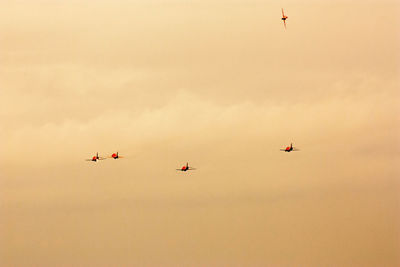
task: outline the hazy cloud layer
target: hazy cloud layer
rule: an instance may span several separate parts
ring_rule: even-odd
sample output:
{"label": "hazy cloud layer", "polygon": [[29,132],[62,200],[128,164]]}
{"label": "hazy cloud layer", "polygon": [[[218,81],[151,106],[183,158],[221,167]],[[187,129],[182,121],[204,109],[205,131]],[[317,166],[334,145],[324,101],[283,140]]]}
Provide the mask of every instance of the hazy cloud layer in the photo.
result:
{"label": "hazy cloud layer", "polygon": [[[116,3],[105,1],[19,1],[5,1],[0,4],[0,211],[0,266],[110,266],[114,265],[147,266],[395,266],[400,265],[399,170],[400,149],[399,98],[399,4],[393,1],[290,1],[283,3],[256,1],[120,1]],[[127,158],[94,163],[83,161],[96,153],[107,156],[116,151]],[[297,153],[282,153],[278,150],[291,142],[302,150]],[[199,169],[191,173],[175,173],[187,161]],[[280,20],[281,4],[289,15],[286,32]]]}

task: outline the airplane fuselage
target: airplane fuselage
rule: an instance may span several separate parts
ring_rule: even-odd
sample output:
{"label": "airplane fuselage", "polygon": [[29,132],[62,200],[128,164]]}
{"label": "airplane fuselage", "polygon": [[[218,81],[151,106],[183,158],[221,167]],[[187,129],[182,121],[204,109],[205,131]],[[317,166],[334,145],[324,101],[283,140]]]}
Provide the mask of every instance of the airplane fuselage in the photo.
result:
{"label": "airplane fuselage", "polygon": [[291,145],[289,148],[288,146],[285,150],[285,152],[290,152],[294,149],[293,148]]}

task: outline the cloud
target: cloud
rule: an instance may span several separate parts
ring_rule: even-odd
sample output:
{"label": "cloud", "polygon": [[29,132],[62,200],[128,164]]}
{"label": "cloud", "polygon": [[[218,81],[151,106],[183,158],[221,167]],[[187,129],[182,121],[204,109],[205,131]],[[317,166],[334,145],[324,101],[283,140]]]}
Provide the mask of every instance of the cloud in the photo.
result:
{"label": "cloud", "polygon": [[[40,266],[69,265],[202,265],[295,265],[316,266],[327,265],[354,266],[398,265],[398,187],[400,147],[399,100],[399,60],[396,12],[397,4],[377,1],[344,3],[313,2],[308,5],[293,0],[288,7],[288,29],[284,31],[279,19],[281,7],[271,3],[231,1],[206,2],[202,1],[122,1],[119,5],[109,2],[42,2],[38,3],[0,3],[0,33],[2,40],[0,75],[0,201],[0,232],[5,233],[0,242],[0,252],[3,265],[35,264]],[[84,161],[95,153],[106,156],[117,150],[126,158],[95,163]],[[278,150],[291,142],[301,150],[297,153],[283,153]],[[174,170],[187,162],[198,169],[194,172],[182,173]]]}

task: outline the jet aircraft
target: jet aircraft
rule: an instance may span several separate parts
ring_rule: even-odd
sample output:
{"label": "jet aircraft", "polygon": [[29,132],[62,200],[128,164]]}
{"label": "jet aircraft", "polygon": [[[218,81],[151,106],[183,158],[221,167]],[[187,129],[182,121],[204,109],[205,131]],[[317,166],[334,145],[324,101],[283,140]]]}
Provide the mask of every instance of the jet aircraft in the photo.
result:
{"label": "jet aircraft", "polygon": [[111,158],[115,159],[124,158],[121,156],[119,156],[118,151],[117,153],[113,153],[111,156]]}
{"label": "jet aircraft", "polygon": [[286,19],[289,17],[285,16],[283,8],[282,9],[282,18],[281,19],[283,20],[285,29],[286,29]]}
{"label": "jet aircraft", "polygon": [[104,160],[107,158],[99,157],[98,155],[98,151],[95,156],[94,156],[90,159],[86,159],[86,161],[92,161],[96,162],[98,160]]}
{"label": "jet aircraft", "polygon": [[299,149],[293,147],[292,142],[291,145],[287,147],[284,149],[280,149],[280,151],[288,152],[295,151],[299,151]]}
{"label": "jet aircraft", "polygon": [[186,163],[186,165],[179,169],[177,169],[175,170],[181,171],[185,171],[185,172],[189,170],[197,170],[195,168],[189,167],[188,163]]}

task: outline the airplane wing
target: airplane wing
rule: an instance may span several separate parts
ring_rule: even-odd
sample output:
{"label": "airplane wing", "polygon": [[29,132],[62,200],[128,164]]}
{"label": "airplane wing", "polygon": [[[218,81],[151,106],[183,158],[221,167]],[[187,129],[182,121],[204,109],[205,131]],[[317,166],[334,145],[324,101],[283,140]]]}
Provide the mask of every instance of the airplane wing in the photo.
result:
{"label": "airplane wing", "polygon": [[284,11],[282,7],[282,15],[284,18]]}
{"label": "airplane wing", "polygon": [[286,21],[284,19],[283,23],[284,21],[284,26],[286,30]]}
{"label": "airplane wing", "polygon": [[196,170],[196,168],[189,167],[189,170]]}
{"label": "airplane wing", "polygon": [[280,151],[286,151],[286,149],[280,149]]}
{"label": "airplane wing", "polygon": [[92,161],[92,159],[85,159],[85,161]]}

